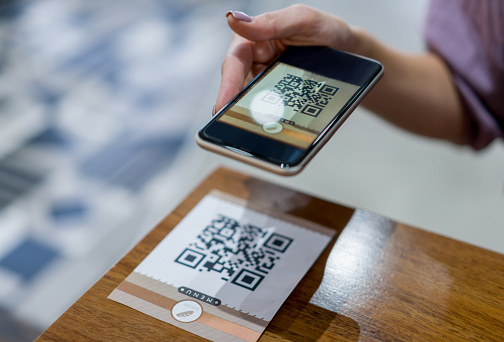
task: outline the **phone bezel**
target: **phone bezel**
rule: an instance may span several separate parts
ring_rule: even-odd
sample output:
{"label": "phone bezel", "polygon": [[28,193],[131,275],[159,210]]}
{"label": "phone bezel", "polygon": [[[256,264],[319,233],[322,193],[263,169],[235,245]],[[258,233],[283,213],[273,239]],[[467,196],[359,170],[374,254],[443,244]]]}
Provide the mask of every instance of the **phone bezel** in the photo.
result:
{"label": "phone bezel", "polygon": [[[383,72],[383,67],[378,61],[325,47],[315,46],[305,47],[298,46],[288,48],[282,55],[265,69],[211,119],[197,134],[196,139],[199,145],[204,148],[245,162],[282,175],[291,175],[299,173],[304,167],[339,127],[381,76]],[[259,135],[240,128],[217,121],[222,115],[240,99],[258,82],[262,79],[277,62],[286,64],[359,86],[360,88],[332,119],[307,149],[301,149],[288,144]]]}

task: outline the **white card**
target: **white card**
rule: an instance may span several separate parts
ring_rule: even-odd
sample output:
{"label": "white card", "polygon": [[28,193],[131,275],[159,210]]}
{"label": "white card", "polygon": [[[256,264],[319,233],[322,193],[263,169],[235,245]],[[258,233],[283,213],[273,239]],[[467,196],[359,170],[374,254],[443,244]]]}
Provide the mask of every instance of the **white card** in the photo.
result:
{"label": "white card", "polygon": [[[261,326],[261,330],[257,338],[304,275],[318,257],[334,235],[335,231],[291,216],[285,216],[280,219],[248,208],[237,199],[228,200],[230,195],[207,195],[193,209],[141,263],[133,272],[138,277],[154,280],[178,291],[176,303],[193,300],[185,306],[169,307],[172,318],[179,322],[206,322],[205,317],[200,317],[203,312],[211,312],[221,317],[215,310],[239,313],[239,318],[233,319],[225,315],[224,319],[243,325],[242,320],[249,317]],[[211,338],[199,333],[200,329],[187,329],[187,325],[175,324],[204,337]],[[163,292],[164,297],[174,297],[168,292]],[[240,336],[234,336],[240,339],[251,340]],[[222,324],[213,326],[220,330]],[[111,298],[131,306],[116,298]],[[144,312],[151,313],[147,308]]]}

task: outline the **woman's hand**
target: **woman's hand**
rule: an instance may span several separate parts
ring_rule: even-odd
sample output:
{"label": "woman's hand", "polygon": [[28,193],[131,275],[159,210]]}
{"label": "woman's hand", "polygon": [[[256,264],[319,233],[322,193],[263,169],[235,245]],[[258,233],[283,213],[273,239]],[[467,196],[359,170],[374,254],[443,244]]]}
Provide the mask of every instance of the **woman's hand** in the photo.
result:
{"label": "woman's hand", "polygon": [[295,5],[285,9],[252,17],[240,12],[228,12],[227,16],[228,24],[234,32],[232,43],[222,66],[222,80],[214,111],[218,110],[233,98],[256,75],[275,59],[288,45],[321,45],[366,56],[380,61],[385,66],[385,73],[379,83],[366,97],[363,102],[364,106],[386,120],[402,128],[418,134],[459,143],[464,143],[467,129],[462,103],[452,79],[450,70],[441,58],[433,53],[407,54],[386,46],[364,30],[350,26],[337,17],[304,5]]}
{"label": "woman's hand", "polygon": [[228,102],[261,71],[276,58],[290,45],[322,45],[342,50],[352,51],[356,48],[356,44],[353,32],[345,22],[338,18],[329,14],[304,5],[295,5],[275,12],[265,13],[255,17],[250,17],[241,12],[231,11],[226,14],[229,25],[234,32],[232,43],[222,65],[222,79],[214,110],[218,110]]}

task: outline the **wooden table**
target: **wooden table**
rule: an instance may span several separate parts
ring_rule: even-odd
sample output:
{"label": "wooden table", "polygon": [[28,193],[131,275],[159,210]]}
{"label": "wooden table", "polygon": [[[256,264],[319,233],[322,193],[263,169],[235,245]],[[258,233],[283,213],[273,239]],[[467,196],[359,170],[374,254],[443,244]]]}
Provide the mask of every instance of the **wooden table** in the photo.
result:
{"label": "wooden table", "polygon": [[504,341],[504,256],[499,254],[395,222],[376,214],[360,209],[355,210],[309,196],[226,169],[219,169],[211,175],[150,233],[39,337],[38,341],[70,340],[129,341],[199,341],[204,339],[106,298],[118,285],[207,193],[215,189],[258,203],[272,207],[277,211],[300,217],[336,229],[337,236],[298,285],[270,323],[259,341],[297,341],[326,340],[351,341],[364,340],[405,341],[409,340],[430,341]]}

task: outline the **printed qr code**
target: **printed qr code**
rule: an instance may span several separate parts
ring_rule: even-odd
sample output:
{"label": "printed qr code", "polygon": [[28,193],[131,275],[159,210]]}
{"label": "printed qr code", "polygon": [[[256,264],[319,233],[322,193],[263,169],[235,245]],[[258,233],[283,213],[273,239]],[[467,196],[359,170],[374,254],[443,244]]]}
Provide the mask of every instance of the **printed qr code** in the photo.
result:
{"label": "printed qr code", "polygon": [[322,111],[339,89],[339,88],[325,84],[325,82],[318,82],[311,80],[307,80],[291,74],[287,74],[276,84],[272,90],[266,93],[262,100],[263,101],[271,104],[291,107],[296,112],[316,117]]}
{"label": "printed qr code", "polygon": [[221,273],[221,280],[228,281],[235,285],[254,291],[264,278],[268,275],[282,255],[289,247],[293,241],[293,239],[270,230],[247,224],[241,225],[238,221],[220,214],[217,219],[213,220],[197,237],[196,241],[192,243],[176,258],[175,262],[202,272],[212,272]]}

